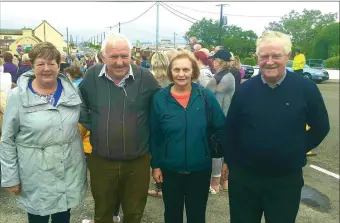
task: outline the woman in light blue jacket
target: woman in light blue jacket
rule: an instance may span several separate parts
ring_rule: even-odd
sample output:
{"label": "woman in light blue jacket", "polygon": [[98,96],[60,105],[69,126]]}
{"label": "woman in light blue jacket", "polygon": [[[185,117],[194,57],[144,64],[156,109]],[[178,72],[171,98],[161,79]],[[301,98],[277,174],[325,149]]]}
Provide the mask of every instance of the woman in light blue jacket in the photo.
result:
{"label": "woman in light blue jacket", "polygon": [[60,61],[60,53],[51,43],[43,42],[34,46],[29,54],[33,69],[21,75],[18,81],[18,86],[9,93],[6,109],[4,113],[0,149],[0,156],[2,176],[2,187],[7,187],[8,191],[18,196],[18,206],[28,213],[29,223],[48,223],[51,216],[53,223],[70,223],[70,209],[83,203],[87,187],[85,157],[78,127],[78,122],[81,101],[76,88],[67,77],[59,73]]}

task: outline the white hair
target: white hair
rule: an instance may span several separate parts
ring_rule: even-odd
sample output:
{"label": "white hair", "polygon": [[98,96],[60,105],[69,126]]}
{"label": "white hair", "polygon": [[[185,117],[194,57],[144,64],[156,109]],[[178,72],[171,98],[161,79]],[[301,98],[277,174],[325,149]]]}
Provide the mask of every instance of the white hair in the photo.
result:
{"label": "white hair", "polygon": [[116,43],[116,41],[122,40],[126,41],[130,50],[133,48],[131,43],[123,34],[115,32],[109,32],[109,33],[106,37],[102,44],[101,48],[101,52],[105,53],[105,49],[106,49],[108,43],[113,45],[114,47]]}
{"label": "white hair", "polygon": [[266,31],[257,39],[256,44],[256,55],[259,55],[260,47],[262,43],[282,43],[286,54],[290,54],[291,52],[292,44],[290,36],[281,32],[273,31]]}
{"label": "white hair", "polygon": [[26,53],[27,54],[23,54],[22,57],[22,62],[29,62],[30,60],[28,54]]}

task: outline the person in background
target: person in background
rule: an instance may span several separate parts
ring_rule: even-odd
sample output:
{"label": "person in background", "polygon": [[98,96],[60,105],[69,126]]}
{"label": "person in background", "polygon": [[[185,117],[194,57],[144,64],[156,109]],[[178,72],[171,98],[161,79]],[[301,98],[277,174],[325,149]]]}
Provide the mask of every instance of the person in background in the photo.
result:
{"label": "person in background", "polygon": [[208,62],[207,62],[211,72],[213,74],[215,73],[213,65],[213,60],[210,58],[209,58],[211,55],[210,51],[206,48],[202,48],[200,51],[204,52],[207,56],[208,58]]}
{"label": "person in background", "polygon": [[59,72],[60,53],[52,43],[42,42],[33,46],[29,54],[32,65],[32,70],[22,74],[18,80],[18,85],[9,93],[6,107],[3,118],[2,140],[0,144],[0,158],[2,173],[2,179],[1,186],[6,188],[11,193],[17,196],[19,207],[28,213],[28,223],[48,223],[51,217],[53,222],[64,223],[70,223],[70,210],[83,203],[87,189],[86,165],[78,127],[81,100],[77,91],[67,77]]}
{"label": "person in background", "polygon": [[69,77],[73,84],[78,88],[83,79],[83,75],[84,75],[82,71],[79,66],[71,66],[67,68],[64,71],[66,75],[67,76]]}
{"label": "person in background", "polygon": [[295,53],[294,60],[293,58],[293,63],[292,67],[295,73],[298,74],[303,74],[303,71],[306,61],[305,55],[303,53],[302,54],[300,49],[297,49]]}
{"label": "person in background", "polygon": [[[226,116],[235,90],[235,79],[230,71],[231,65],[231,58],[232,56],[230,52],[225,50],[219,50],[212,56],[214,68],[216,72],[213,79],[208,83],[207,87],[214,92],[219,103],[222,109],[225,116]],[[214,158],[212,162],[212,171],[210,193],[213,194],[219,194],[220,189],[227,192],[228,186],[228,181],[221,179],[221,173],[223,161],[223,158]]]}
{"label": "person in background", "polygon": [[165,51],[165,53],[168,58],[169,62],[171,61],[171,60],[179,51],[175,49],[173,49],[171,50]]}
{"label": "person in background", "polygon": [[198,78],[197,83],[201,84],[204,88],[206,87],[213,77],[213,76],[208,65],[208,59],[207,55],[203,52],[202,51],[198,51],[194,53],[195,58],[197,59],[198,65],[200,69],[200,74]]}
{"label": "person in background", "polygon": [[[306,164],[306,153],[316,147],[324,140],[330,129],[328,114],[323,98],[317,86],[314,82],[286,70],[286,65],[290,57],[292,45],[290,36],[280,32],[272,31],[266,31],[256,40],[256,49],[257,61],[262,73],[244,82],[234,94],[225,122],[226,131],[225,136],[226,146],[223,169],[223,178],[228,179],[229,185],[230,223],[247,222],[260,223],[263,215],[266,222],[285,223],[295,223],[301,199],[301,190],[304,184],[303,173],[303,168]],[[306,133],[306,124],[311,127]]]}
{"label": "person in background", "polygon": [[212,159],[208,144],[206,108],[210,109],[210,113],[214,114],[211,122],[212,130],[219,136],[224,135],[224,115],[213,93],[209,90],[203,88],[200,84],[192,83],[199,77],[199,68],[196,60],[191,53],[183,52],[176,55],[171,61],[167,73],[169,80],[174,82],[155,94],[152,101],[150,116],[150,126],[151,130],[150,139],[150,149],[152,156],[153,177],[157,183],[162,183],[162,187],[164,206],[165,211],[164,216],[166,223],[183,223],[183,210],[185,205],[187,219],[187,223],[205,223],[206,207],[208,198]]}
{"label": "person in background", "polygon": [[[230,71],[233,75],[235,79],[235,91],[238,88],[241,83],[241,78],[242,80],[240,69],[240,64],[239,62],[237,66],[236,68],[235,61],[235,57],[232,57],[231,60],[231,66]],[[237,60],[239,61],[239,59]]]}
{"label": "person in background", "polygon": [[245,75],[245,71],[241,64],[241,61],[239,57],[237,56],[234,57],[233,65],[238,71],[239,69],[239,71],[241,75],[241,79],[243,79]]}
{"label": "person in background", "polygon": [[32,69],[32,67],[28,54],[23,54],[22,59],[22,63],[20,69],[19,67],[17,74],[15,75],[19,78],[21,74],[22,74]]}
{"label": "person in background", "polygon": [[[169,65],[169,61],[167,56],[165,53],[161,52],[156,52],[152,55],[151,60],[151,65],[152,69],[150,70],[161,87],[161,88],[165,88],[166,87],[171,83],[167,75],[167,70]],[[156,182],[155,185],[156,189],[149,189],[148,193],[151,196],[159,197],[163,197],[162,192],[162,184]]]}
{"label": "person in background", "polygon": [[15,83],[16,83],[18,77],[17,76],[17,72],[18,68],[13,62],[13,54],[9,52],[4,52],[3,55],[4,61],[3,68],[4,68],[3,72],[6,73],[10,73],[12,77],[12,82]]}
{"label": "person in background", "polygon": [[79,60],[76,55],[76,53],[72,53],[71,56],[71,66],[80,66],[81,65]]}
{"label": "person in background", "polygon": [[200,44],[196,44],[193,46],[194,52],[197,52],[202,49],[202,46]]}
{"label": "person in background", "polygon": [[148,69],[151,68],[150,64],[148,63],[147,58],[144,54],[142,57],[142,61],[140,66]]}
{"label": "person in background", "polygon": [[69,67],[70,65],[71,64],[67,63],[67,53],[63,51],[61,51],[60,54],[61,54],[60,69],[60,73],[66,74],[64,72],[65,68]]}

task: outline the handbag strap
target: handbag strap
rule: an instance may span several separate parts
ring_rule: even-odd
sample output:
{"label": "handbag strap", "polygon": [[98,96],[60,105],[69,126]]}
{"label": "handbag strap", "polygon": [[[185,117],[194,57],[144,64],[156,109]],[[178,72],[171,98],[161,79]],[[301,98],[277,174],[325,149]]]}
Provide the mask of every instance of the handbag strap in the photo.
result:
{"label": "handbag strap", "polygon": [[208,105],[207,98],[205,93],[205,89],[202,90],[201,88],[201,94],[203,101],[205,109],[206,118],[207,122],[207,127],[210,134],[211,128],[211,113]]}

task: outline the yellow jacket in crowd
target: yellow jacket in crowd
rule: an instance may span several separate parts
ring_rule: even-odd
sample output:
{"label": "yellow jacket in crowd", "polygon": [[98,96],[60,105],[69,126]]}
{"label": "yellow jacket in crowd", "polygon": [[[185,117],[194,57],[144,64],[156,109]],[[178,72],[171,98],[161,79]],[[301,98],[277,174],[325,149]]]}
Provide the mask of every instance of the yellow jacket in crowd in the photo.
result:
{"label": "yellow jacket in crowd", "polygon": [[78,124],[78,125],[80,132],[83,142],[84,149],[84,153],[88,154],[92,153],[92,147],[90,143],[90,131],[84,127],[80,124]]}
{"label": "yellow jacket in crowd", "polygon": [[292,66],[293,70],[300,70],[304,68],[306,61],[305,55],[301,53],[299,54],[294,57],[293,64]]}

